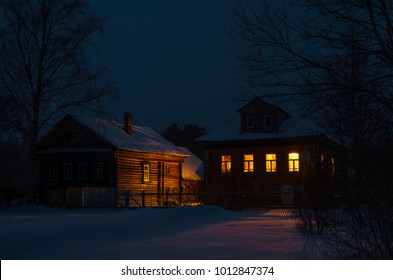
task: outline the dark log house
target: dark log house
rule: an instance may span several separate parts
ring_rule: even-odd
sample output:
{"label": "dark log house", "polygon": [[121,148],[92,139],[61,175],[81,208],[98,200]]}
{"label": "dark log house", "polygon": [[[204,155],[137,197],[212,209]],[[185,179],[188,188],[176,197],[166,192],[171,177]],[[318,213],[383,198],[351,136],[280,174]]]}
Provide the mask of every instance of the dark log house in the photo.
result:
{"label": "dark log house", "polygon": [[100,119],[68,115],[59,121],[48,134],[41,139],[39,145],[39,154],[41,158],[41,182],[44,201],[52,205],[74,207],[113,207],[117,205],[124,205],[125,191],[131,193],[130,203],[142,204],[142,190],[145,195],[143,201],[146,206],[161,206],[164,202],[164,195],[170,193],[180,193],[182,189],[182,163],[190,156],[182,150],[172,144],[150,128],[133,125],[131,113],[126,113],[124,117],[124,124]]}

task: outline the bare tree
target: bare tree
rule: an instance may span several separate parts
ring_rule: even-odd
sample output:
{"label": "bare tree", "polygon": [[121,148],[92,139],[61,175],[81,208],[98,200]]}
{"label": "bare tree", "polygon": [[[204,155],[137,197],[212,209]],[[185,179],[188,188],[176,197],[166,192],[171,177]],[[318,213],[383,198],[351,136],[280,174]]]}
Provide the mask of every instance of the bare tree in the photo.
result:
{"label": "bare tree", "polygon": [[363,175],[363,163],[367,161],[364,154],[369,144],[375,145],[378,140],[391,133],[393,122],[393,48],[392,20],[393,4],[385,0],[372,1],[364,0],[360,1],[350,0],[346,1],[330,0],[305,0],[296,2],[284,1],[242,1],[235,15],[237,26],[233,33],[240,45],[240,49],[237,53],[241,63],[244,76],[249,85],[265,98],[280,98],[298,102],[303,111],[316,119],[328,132],[342,143],[353,148],[353,161],[358,164],[358,173]]}
{"label": "bare tree", "polygon": [[39,135],[43,128],[66,113],[79,108],[96,110],[103,109],[104,98],[116,96],[116,90],[113,83],[108,81],[107,71],[103,69],[93,69],[89,63],[87,57],[88,48],[93,49],[95,36],[103,31],[104,19],[95,15],[85,0],[34,0],[30,1],[18,0],[0,0],[0,7],[0,74],[0,86],[1,100],[7,103],[1,119],[2,126],[19,133],[28,143],[28,149],[31,156],[35,154]]}
{"label": "bare tree", "polygon": [[[237,26],[233,33],[238,42],[240,51],[236,53],[241,63],[241,70],[248,85],[265,98],[277,98],[283,100],[299,101],[300,106],[306,114],[317,119],[319,123],[334,138],[350,148],[350,161],[354,171],[346,180],[351,191],[347,196],[346,205],[350,211],[340,216],[343,220],[336,219],[337,213],[323,212],[323,224],[332,226],[327,231],[332,243],[337,244],[336,251],[342,257],[373,258],[390,258],[393,254],[392,246],[387,241],[392,235],[392,221],[386,213],[391,213],[393,193],[389,187],[393,185],[393,179],[386,167],[393,166],[392,152],[393,148],[392,130],[393,120],[393,20],[393,2],[384,0],[305,0],[301,1],[242,1],[235,15]],[[320,205],[312,206],[317,210],[312,213],[303,211],[301,216],[308,223],[313,222],[318,223],[316,217],[321,216]],[[320,178],[308,181],[312,189],[319,189],[321,182]]]}
{"label": "bare tree", "polygon": [[[373,65],[374,71],[366,80],[371,83],[377,83],[381,86],[378,91],[371,88],[367,89],[367,93],[389,111],[393,113],[392,80],[393,75],[392,24],[391,18],[393,10],[393,5],[389,1],[353,0],[344,1],[334,0],[272,1],[241,1],[239,7],[235,13],[236,28],[233,32],[234,37],[238,40],[240,49],[237,54],[242,64],[242,71],[247,81],[254,89],[264,93],[266,97],[273,97],[267,90],[273,87],[278,91],[285,92],[284,96],[295,97],[300,96],[304,99],[310,95],[310,87],[314,89],[312,93],[334,89],[337,84],[331,84],[325,79],[327,74],[333,77],[342,84],[352,85],[351,77],[344,75],[342,71],[337,71],[337,60],[348,57],[348,48],[353,42],[352,37],[357,36],[356,44],[352,45],[358,55],[366,58],[370,65]],[[350,34],[354,29],[356,34]]]}

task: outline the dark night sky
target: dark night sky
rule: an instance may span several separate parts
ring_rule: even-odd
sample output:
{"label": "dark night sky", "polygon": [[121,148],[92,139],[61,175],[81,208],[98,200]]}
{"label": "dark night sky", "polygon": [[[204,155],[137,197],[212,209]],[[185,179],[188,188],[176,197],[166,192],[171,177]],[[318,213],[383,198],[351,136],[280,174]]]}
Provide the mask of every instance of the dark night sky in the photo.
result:
{"label": "dark night sky", "polygon": [[119,0],[113,1],[95,0],[89,2],[98,15],[109,17],[102,42],[99,45],[100,53],[94,58],[95,62],[110,69],[113,80],[120,84],[120,101],[111,111],[121,119],[123,111],[132,111],[135,123],[145,126],[149,126],[160,132],[173,122],[182,125],[192,122],[212,130],[222,125],[227,120],[226,115],[234,112],[241,104],[234,102],[232,98],[239,95],[239,85],[238,76],[235,72],[236,61],[230,50],[233,41],[228,33],[233,23],[232,14],[236,6],[237,0]]}

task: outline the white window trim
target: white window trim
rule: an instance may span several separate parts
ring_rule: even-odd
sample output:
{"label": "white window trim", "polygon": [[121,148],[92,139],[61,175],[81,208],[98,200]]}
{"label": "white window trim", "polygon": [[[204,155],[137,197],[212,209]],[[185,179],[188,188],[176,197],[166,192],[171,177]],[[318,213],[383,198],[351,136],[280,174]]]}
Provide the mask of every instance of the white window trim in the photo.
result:
{"label": "white window trim", "polygon": [[147,162],[143,162],[142,165],[142,182],[145,183],[149,183],[150,181],[150,164]]}

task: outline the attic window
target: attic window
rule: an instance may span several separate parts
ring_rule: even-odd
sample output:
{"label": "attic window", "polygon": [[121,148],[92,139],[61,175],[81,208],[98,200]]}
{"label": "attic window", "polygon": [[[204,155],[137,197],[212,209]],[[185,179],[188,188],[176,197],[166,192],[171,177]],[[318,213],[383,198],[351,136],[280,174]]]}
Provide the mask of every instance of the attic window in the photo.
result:
{"label": "attic window", "polygon": [[246,118],[246,127],[249,128],[254,128],[254,117],[250,116],[249,116],[247,117]]}
{"label": "attic window", "polygon": [[265,116],[264,117],[264,121],[265,127],[272,127],[272,117],[271,115],[267,115]]}

